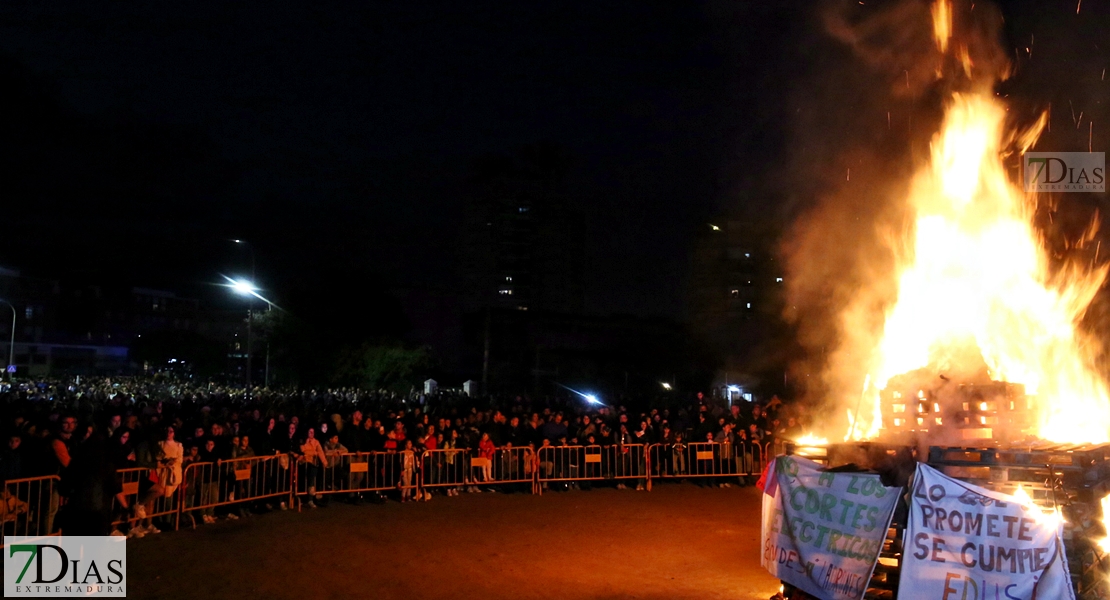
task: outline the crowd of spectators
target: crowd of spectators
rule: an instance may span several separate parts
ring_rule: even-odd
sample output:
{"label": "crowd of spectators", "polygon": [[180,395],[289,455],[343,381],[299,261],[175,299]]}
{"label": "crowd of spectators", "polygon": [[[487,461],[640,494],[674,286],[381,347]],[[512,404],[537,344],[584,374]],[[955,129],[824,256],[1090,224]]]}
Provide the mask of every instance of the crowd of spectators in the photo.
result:
{"label": "crowd of spectators", "polygon": [[[308,469],[309,482],[317,480],[316,472],[335,466],[338,455],[355,452],[398,453],[398,498],[405,502],[417,493],[411,481],[423,451],[450,448],[489,459],[498,447],[540,449],[551,446],[679,445],[699,442],[764,444],[776,438],[797,438],[808,424],[804,409],[784,406],[776,397],[763,404],[696,397],[679,401],[675,396],[649,402],[625,400],[613,406],[589,404],[578,398],[470,397],[461,393],[408,394],[350,389],[298,390],[245,389],[171,378],[84,378],[75,380],[24,381],[0,385],[5,446],[0,454],[0,473],[5,481],[58,474],[59,484],[53,488],[44,526],[47,532],[62,529],[73,535],[102,535],[112,530],[125,510],[128,535],[140,536],[160,531],[148,513],[158,499],[170,497],[182,482],[184,468],[193,463],[272,455],[285,456]],[[139,480],[139,494],[124,495],[118,472],[138,466],[150,472]],[[3,486],[0,521],[12,520],[22,503]],[[304,493],[304,505],[314,509],[319,499],[311,482]],[[210,508],[196,512],[204,524],[216,521],[217,514]],[[249,506],[222,515],[231,520],[252,514]],[[286,509],[286,502],[253,506],[255,510]],[[490,480],[488,460],[474,483]],[[461,486],[441,489],[450,496],[462,491]],[[467,485],[464,491],[479,491],[479,485]],[[623,406],[644,406],[632,411]]]}

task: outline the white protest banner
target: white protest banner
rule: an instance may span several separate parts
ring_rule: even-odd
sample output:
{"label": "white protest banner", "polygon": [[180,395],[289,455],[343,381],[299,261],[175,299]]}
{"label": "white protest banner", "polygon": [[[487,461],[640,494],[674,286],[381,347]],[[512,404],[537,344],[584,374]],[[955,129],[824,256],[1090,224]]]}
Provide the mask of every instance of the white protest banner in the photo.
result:
{"label": "white protest banner", "polygon": [[919,464],[916,472],[906,533],[898,600],[979,600],[985,598],[1003,600],[1074,600],[1062,538],[1062,520],[1014,497],[952,479],[927,465]]}
{"label": "white protest banner", "polygon": [[796,456],[779,456],[769,465],[765,480],[762,515],[762,564],[772,575],[812,595],[825,600],[859,600],[865,592],[882,547],[901,488],[889,488],[882,485],[877,474],[829,472],[815,462]]}

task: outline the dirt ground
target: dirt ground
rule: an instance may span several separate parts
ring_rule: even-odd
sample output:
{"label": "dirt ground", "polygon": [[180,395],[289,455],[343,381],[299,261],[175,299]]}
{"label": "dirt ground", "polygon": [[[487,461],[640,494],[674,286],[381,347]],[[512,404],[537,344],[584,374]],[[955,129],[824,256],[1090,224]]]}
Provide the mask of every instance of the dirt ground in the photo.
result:
{"label": "dirt ground", "polygon": [[128,598],[327,598],[516,600],[546,598],[571,599],[766,599],[778,590],[778,583],[759,566],[759,493],[754,487],[722,489],[673,484],[656,486],[652,493],[603,489],[534,495],[489,493],[434,498],[428,503],[353,506],[333,501],[328,507],[301,512],[278,512],[128,541]]}

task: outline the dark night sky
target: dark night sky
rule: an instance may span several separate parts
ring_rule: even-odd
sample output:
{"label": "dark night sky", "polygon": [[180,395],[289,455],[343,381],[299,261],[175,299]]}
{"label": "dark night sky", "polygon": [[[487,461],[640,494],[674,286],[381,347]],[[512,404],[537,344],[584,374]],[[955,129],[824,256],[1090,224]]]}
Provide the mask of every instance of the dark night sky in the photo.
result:
{"label": "dark night sky", "polygon": [[677,315],[681,310],[689,240],[745,176],[732,168],[742,156],[774,143],[776,60],[791,22],[789,6],[772,3],[482,3],[277,2],[267,1],[169,4],[6,2],[1,10],[0,57],[8,76],[39,94],[16,108],[30,112],[27,136],[53,163],[40,180],[19,169],[26,201],[17,202],[16,223],[49,230],[2,248],[0,263],[50,272],[109,262],[121,273],[164,282],[204,280],[238,259],[222,237],[246,237],[255,243],[263,283],[279,289],[323,272],[360,282],[375,274],[392,286],[449,285],[462,182],[476,158],[541,142],[557,144],[571,156],[570,189],[587,214],[586,285],[588,310]]}
{"label": "dark night sky", "polygon": [[[783,159],[796,112],[826,110],[804,90],[835,42],[821,39],[818,1],[424,3],[237,1],[189,3],[50,2],[11,0],[0,5],[0,74],[7,82],[0,127],[11,158],[3,167],[9,233],[0,242],[0,264],[46,274],[111,273],[138,284],[176,286],[215,280],[217,271],[242,270],[243,258],[224,238],[245,237],[256,245],[261,282],[278,293],[299,286],[327,287],[331,295],[368,287],[451,286],[463,183],[477,158],[545,141],[565,149],[573,161],[568,186],[587,214],[586,307],[591,311],[681,316],[693,233],[723,209],[766,214],[782,203]],[[829,119],[859,111],[829,98]],[[1014,1],[1008,10],[1030,13],[1036,3]],[[1063,16],[1067,3],[1051,8]]]}

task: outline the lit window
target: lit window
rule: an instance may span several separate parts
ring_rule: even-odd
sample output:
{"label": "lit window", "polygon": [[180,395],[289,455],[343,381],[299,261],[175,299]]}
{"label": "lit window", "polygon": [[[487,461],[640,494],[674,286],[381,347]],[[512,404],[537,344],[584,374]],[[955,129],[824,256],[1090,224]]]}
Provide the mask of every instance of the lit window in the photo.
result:
{"label": "lit window", "polygon": [[497,292],[501,295],[511,295],[513,294],[513,290],[511,289],[501,289]]}
{"label": "lit window", "polygon": [[529,307],[525,306],[517,306],[517,309],[521,311],[527,311]]}
{"label": "lit window", "polygon": [[519,207],[518,210],[519,213],[526,213],[529,211],[529,207]]}
{"label": "lit window", "polygon": [[512,280],[513,280],[511,276],[506,276],[505,279],[506,282],[512,282]]}
{"label": "lit window", "polygon": [[28,305],[25,309],[25,319],[30,320],[34,317],[34,312],[33,307],[29,306]]}

